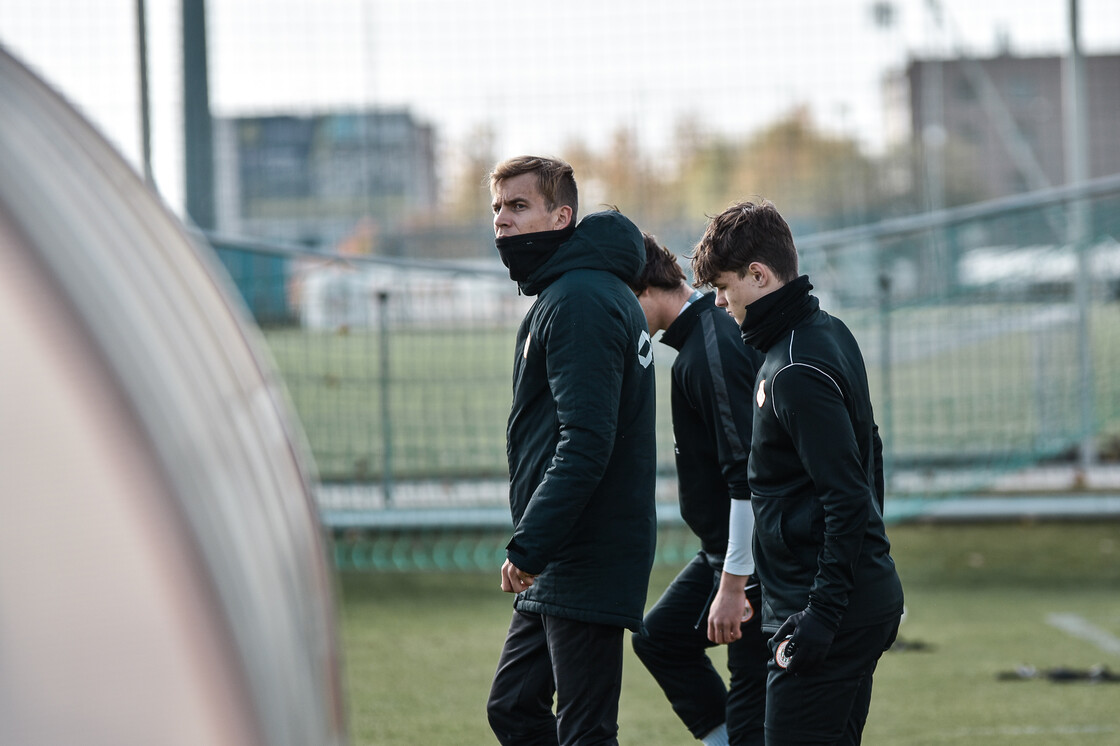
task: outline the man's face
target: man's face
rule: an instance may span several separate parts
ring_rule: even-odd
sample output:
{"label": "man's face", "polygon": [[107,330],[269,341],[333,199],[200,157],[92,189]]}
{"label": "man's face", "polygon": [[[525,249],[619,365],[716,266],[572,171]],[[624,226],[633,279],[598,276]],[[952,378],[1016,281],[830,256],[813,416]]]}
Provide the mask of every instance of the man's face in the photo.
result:
{"label": "man's face", "polygon": [[749,270],[742,276],[732,271],[725,271],[720,273],[711,284],[716,290],[715,305],[723,308],[735,318],[736,322],[740,325],[744,322],[746,314],[746,307],[766,294],[762,289]]}
{"label": "man's face", "polygon": [[496,184],[493,195],[494,229],[497,238],[545,231],[558,230],[565,227],[570,220],[571,208],[561,204],[551,211],[547,209],[544,197],[539,193],[536,173],[527,173],[505,179]]}

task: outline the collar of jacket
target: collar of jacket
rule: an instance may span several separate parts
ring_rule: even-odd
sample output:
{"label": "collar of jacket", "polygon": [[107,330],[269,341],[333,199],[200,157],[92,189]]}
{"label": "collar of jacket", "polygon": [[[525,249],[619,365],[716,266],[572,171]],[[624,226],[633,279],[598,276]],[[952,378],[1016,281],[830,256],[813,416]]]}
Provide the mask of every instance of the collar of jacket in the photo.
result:
{"label": "collar of jacket", "polygon": [[574,224],[559,230],[530,233],[496,238],[495,245],[502,262],[509,270],[510,279],[520,283],[527,281],[532,273],[541,267],[574,232]]}
{"label": "collar of jacket", "polygon": [[519,291],[527,295],[538,295],[560,277],[574,270],[593,270],[607,272],[628,283],[640,275],[645,263],[645,248],[641,232],[634,223],[617,211],[605,210],[585,216],[578,224],[569,238],[562,240],[559,249],[536,269],[531,272],[527,280],[518,282]]}
{"label": "collar of jacket", "polygon": [[763,353],[767,352],[771,346],[808,317],[819,309],[819,299],[809,294],[813,287],[807,275],[802,275],[795,280],[768,294],[746,307],[746,317],[740,328],[743,341]]}
{"label": "collar of jacket", "polygon": [[661,342],[675,349],[680,351],[694,326],[703,312],[714,307],[714,293],[708,293],[693,302],[677,316],[660,337]]}

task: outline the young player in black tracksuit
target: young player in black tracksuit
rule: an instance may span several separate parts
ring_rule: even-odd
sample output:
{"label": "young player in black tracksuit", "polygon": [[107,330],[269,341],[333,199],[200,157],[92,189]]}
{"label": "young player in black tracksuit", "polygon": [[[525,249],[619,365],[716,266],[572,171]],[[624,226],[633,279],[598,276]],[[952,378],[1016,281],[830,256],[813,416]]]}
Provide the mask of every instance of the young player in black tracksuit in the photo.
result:
{"label": "young player in black tracksuit", "polygon": [[797,275],[797,255],[789,228],[771,203],[735,205],[713,219],[691,258],[696,280],[717,288],[717,305],[728,308],[739,321],[744,341],[766,355],[756,380],[749,480],[755,517],[755,559],[763,589],[762,628],[774,634],[766,703],[766,744],[859,744],[869,708],[873,674],[879,658],[895,639],[903,604],[902,588],[891,557],[883,520],[882,446],[873,417],[864,362],[855,339],[843,323],[820,309],[807,277]]}
{"label": "young player in black tracksuit", "polygon": [[[705,295],[690,288],[674,255],[646,234],[646,268],[631,286],[642,305],[651,334],[664,330],[660,341],[679,351],[672,367],[671,402],[681,516],[701,542],[701,549],[644,617],[645,632],[632,635],[633,649],[657,681],[688,730],[705,744],[763,744],[766,668],[769,655],[758,612],[761,592],[757,582],[728,591],[734,598],[725,630],[730,688],[705,652],[718,641],[709,638],[709,609],[719,587],[728,547],[729,520],[734,504],[741,521],[752,522],[747,475],[752,413],[749,400],[762,355],[742,344],[737,324],[725,311],[715,307],[713,294]],[[753,574],[753,560],[748,542],[738,556],[726,556],[726,563],[744,578]]]}

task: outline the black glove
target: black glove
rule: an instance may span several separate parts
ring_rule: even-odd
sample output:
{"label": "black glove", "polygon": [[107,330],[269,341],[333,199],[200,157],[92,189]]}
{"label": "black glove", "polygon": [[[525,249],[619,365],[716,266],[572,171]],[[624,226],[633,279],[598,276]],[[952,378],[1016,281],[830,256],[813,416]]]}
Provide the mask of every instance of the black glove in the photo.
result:
{"label": "black glove", "polygon": [[791,615],[782,625],[770,642],[779,643],[789,635],[793,635],[785,648],[785,653],[789,658],[788,673],[799,674],[807,673],[824,660],[834,639],[835,631],[811,615],[807,609]]}

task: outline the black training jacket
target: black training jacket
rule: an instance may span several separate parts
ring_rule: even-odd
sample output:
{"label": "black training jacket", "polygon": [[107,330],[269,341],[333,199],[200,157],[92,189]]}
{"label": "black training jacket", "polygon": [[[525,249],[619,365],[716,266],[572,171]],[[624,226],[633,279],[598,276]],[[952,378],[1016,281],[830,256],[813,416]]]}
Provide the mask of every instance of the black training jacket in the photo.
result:
{"label": "black training jacket", "polygon": [[748,307],[743,336],[766,354],[757,377],[749,476],[755,518],[755,555],[757,571],[763,586],[763,628],[773,631],[793,613],[804,609],[835,630],[886,622],[902,613],[903,596],[883,522],[882,447],[872,410],[864,362],[856,341],[844,323],[821,310],[805,276]]}
{"label": "black training jacket", "polygon": [[750,499],[747,465],[751,439],[751,398],[756,372],[762,361],[762,355],[742,342],[738,325],[726,311],[714,305],[714,294],[708,294],[689,305],[662,334],[660,341],[679,351],[672,366],[671,401],[680,512],[685,522],[701,541],[701,548],[707,553],[723,556],[727,551],[730,499]]}
{"label": "black training jacket", "polygon": [[569,239],[519,287],[525,294],[538,296],[518,329],[513,374],[513,401],[507,429],[513,535],[506,556],[521,570],[540,574],[533,586],[518,594],[514,605],[520,610],[640,630],[656,539],[654,494],[656,465],[654,378],[651,343],[642,309],[627,283],[638,275],[646,262],[642,234],[627,218],[616,212],[601,212],[585,216]]}

